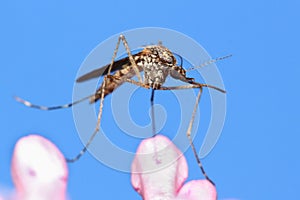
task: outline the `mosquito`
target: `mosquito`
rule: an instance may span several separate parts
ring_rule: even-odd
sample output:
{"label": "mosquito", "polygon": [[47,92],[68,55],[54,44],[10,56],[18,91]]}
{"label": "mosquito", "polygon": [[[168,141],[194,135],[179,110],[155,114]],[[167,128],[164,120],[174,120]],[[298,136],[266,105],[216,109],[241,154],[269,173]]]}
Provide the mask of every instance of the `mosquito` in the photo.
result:
{"label": "mosquito", "polygon": [[[156,132],[154,120],[154,111],[153,107],[154,103],[154,95],[156,90],[173,90],[199,88],[199,90],[186,134],[196,159],[198,165],[204,177],[214,185],[214,183],[207,175],[201,162],[191,137],[191,132],[196,113],[202,92],[204,87],[211,88],[223,93],[226,93],[226,91],[215,86],[196,82],[193,78],[186,77],[186,70],[182,67],[182,58],[179,54],[174,53],[160,43],[157,45],[150,45],[146,46],[138,53],[132,55],[127,41],[124,35],[120,35],[119,37],[110,63],[98,69],[96,69],[80,77],[75,81],[82,82],[95,78],[104,77],[101,85],[94,94],[64,105],[49,107],[37,105],[17,97],[15,97],[17,101],[29,107],[36,108],[42,110],[52,110],[72,107],[73,106],[85,100],[89,99],[91,104],[100,100],[100,104],[97,119],[97,123],[93,133],[84,147],[77,156],[71,159],[66,158],[67,162],[76,162],[86,152],[89,146],[99,131],[102,115],[104,98],[125,82],[133,84],[146,89],[151,89],[151,96],[150,100],[152,120],[152,128],[153,136],[155,136]],[[169,75],[173,78],[188,84],[177,86],[167,87],[163,85]],[[122,42],[126,50],[128,56],[124,58],[115,61],[118,51],[121,42]],[[190,70],[202,67],[224,59],[230,57],[231,55],[226,56],[213,59],[199,66],[188,69]],[[181,60],[181,64],[178,65],[175,55],[179,56]],[[138,81],[131,79],[137,75]],[[140,72],[144,72],[143,77],[141,76]]]}

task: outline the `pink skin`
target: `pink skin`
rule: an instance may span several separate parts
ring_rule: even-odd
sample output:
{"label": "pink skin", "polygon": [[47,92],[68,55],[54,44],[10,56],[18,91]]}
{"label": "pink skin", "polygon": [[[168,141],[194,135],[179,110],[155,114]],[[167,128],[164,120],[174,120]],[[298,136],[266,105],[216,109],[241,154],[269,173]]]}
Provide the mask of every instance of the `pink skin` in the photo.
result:
{"label": "pink skin", "polygon": [[159,135],[158,136],[144,140],[143,140],[138,148],[135,158],[132,164],[132,172],[131,181],[134,188],[142,197],[145,200],[216,200],[217,194],[215,187],[207,180],[196,180],[183,184],[188,175],[188,167],[185,158],[177,147],[166,137]]}
{"label": "pink skin", "polygon": [[16,190],[16,194],[14,199],[23,200],[62,200],[66,199],[66,189],[68,173],[66,162],[64,157],[55,145],[48,140],[38,135],[30,135],[20,139],[15,146],[12,161],[12,168],[11,168],[13,180]]}

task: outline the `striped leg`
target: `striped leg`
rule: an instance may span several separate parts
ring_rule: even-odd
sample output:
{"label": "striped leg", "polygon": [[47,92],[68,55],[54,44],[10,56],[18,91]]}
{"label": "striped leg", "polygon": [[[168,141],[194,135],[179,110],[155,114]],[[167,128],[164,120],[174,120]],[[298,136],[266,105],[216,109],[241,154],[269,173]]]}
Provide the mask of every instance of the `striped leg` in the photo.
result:
{"label": "striped leg", "polygon": [[107,75],[104,76],[104,79],[101,88],[101,92],[100,105],[98,114],[97,119],[97,123],[95,129],[93,133],[84,147],[80,152],[78,155],[73,158],[70,159],[66,158],[67,162],[75,162],[80,159],[81,156],[85,153],[95,137],[99,131],[99,130],[101,123],[102,113],[103,109],[104,97],[105,89],[106,89],[109,78],[117,78],[111,75],[110,75],[113,64],[118,52],[118,51],[121,39],[124,45],[131,63],[139,80],[139,84],[142,84],[142,79],[140,73],[131,53],[127,42],[124,35],[120,35],[114,51],[112,59],[110,64],[109,67]]}
{"label": "striped leg", "polygon": [[44,106],[33,104],[30,102],[21,98],[16,96],[14,97],[16,101],[17,101],[23,104],[28,107],[35,108],[41,110],[53,110],[67,108],[71,107],[92,97],[94,96],[94,94],[89,96],[88,96],[74,102],[62,105],[56,106],[52,106],[50,107]]}
{"label": "striped leg", "polygon": [[210,179],[205,171],[202,163],[199,157],[192,139],[191,136],[191,132],[195,117],[196,114],[203,89],[203,87],[207,87],[212,88],[221,92],[225,93],[226,91],[221,89],[217,87],[206,84],[196,83],[198,82],[193,82],[192,85],[188,85],[171,87],[163,87],[159,89],[164,90],[171,90],[184,89],[199,88],[199,91],[197,96],[195,105],[193,111],[191,119],[187,130],[186,134],[188,138],[195,157],[198,165],[202,173],[207,180],[214,185],[215,185],[213,181]]}

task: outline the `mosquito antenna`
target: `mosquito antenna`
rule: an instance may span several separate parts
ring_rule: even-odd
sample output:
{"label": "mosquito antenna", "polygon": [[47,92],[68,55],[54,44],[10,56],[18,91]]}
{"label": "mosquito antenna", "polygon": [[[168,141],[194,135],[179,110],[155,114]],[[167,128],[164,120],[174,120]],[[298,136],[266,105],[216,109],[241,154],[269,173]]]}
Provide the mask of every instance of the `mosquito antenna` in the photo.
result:
{"label": "mosquito antenna", "polygon": [[16,101],[17,101],[23,104],[28,107],[35,108],[41,110],[53,110],[67,108],[71,107],[92,97],[96,94],[92,94],[94,95],[90,95],[74,102],[62,105],[56,106],[52,106],[50,107],[44,106],[33,104],[32,103],[21,98],[17,96],[14,97]]}
{"label": "mosquito antenna", "polygon": [[152,88],[151,92],[151,96],[150,100],[151,104],[151,110],[152,126],[152,133],[154,137],[156,134],[155,120],[154,105],[154,95],[155,89]]}
{"label": "mosquito antenna", "polygon": [[219,57],[214,59],[208,60],[210,61],[205,62],[199,66],[193,67],[186,69],[186,71],[190,71],[198,68],[203,68],[201,67],[207,66],[211,64],[221,60],[226,59],[232,56],[232,54],[228,55],[225,55],[227,56]]}

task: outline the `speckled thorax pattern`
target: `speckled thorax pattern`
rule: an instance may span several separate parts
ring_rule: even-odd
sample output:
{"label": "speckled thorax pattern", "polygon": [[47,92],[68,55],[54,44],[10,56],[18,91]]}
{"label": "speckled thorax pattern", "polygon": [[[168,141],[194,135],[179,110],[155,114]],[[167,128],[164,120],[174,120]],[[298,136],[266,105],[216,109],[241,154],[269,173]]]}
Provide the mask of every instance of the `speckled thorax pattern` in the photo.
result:
{"label": "speckled thorax pattern", "polygon": [[176,59],[171,51],[163,46],[159,45],[152,45],[154,46],[149,46],[144,49],[136,62],[137,66],[143,68],[144,74],[144,84],[148,84],[151,88],[156,89],[160,88],[163,85],[173,66],[176,66]]}

